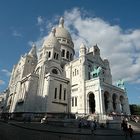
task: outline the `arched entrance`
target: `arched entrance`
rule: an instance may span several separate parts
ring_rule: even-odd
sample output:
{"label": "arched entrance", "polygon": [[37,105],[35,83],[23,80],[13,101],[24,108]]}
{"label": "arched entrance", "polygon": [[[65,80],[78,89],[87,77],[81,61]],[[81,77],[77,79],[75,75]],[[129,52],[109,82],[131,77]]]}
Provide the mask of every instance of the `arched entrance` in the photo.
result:
{"label": "arched entrance", "polygon": [[124,98],[121,94],[120,99],[120,104],[121,102],[120,107],[121,113],[125,112],[124,111]]}
{"label": "arched entrance", "polygon": [[95,97],[93,93],[89,93],[89,113],[91,113],[91,114],[95,113]]}
{"label": "arched entrance", "polygon": [[117,105],[116,100],[117,102],[117,96],[118,95],[114,94],[112,96],[113,103],[113,107],[114,111],[116,111]]}
{"label": "arched entrance", "polygon": [[105,111],[106,113],[108,111],[109,105],[108,107],[109,101],[109,94],[106,90],[104,93],[104,99]]}

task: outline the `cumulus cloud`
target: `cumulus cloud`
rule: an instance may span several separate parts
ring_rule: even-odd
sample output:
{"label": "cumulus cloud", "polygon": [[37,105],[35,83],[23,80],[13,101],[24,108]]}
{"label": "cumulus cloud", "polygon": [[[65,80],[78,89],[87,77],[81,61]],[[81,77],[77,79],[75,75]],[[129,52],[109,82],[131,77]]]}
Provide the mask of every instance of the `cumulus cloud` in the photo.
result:
{"label": "cumulus cloud", "polygon": [[125,81],[129,81],[137,83],[140,83],[140,33],[140,29],[136,29],[132,30],[128,29],[129,30],[123,30],[120,26],[116,25],[112,25],[108,22],[98,17],[91,17],[83,16],[82,12],[78,9],[76,8],[71,11],[66,11],[64,14],[65,19],[65,23],[67,27],[71,32],[72,37],[75,44],[75,49],[78,50],[81,43],[83,39],[87,45],[87,47],[91,47],[97,43],[101,51],[101,57],[109,59],[112,72],[113,80],[115,81],[119,79],[124,79]]}
{"label": "cumulus cloud", "polygon": [[45,18],[41,16],[38,16],[37,19],[37,25],[39,26],[40,36],[42,36],[42,35],[45,30]]}
{"label": "cumulus cloud", "polygon": [[6,83],[2,80],[0,80],[0,85],[2,85]]}
{"label": "cumulus cloud", "polygon": [[22,37],[22,34],[15,30],[14,30],[12,34],[13,36],[18,37]]}
{"label": "cumulus cloud", "polygon": [[[114,81],[121,79],[134,83],[140,83],[140,33],[140,29],[129,29],[125,30],[123,29],[118,25],[112,25],[108,22],[98,17],[93,16],[95,17],[86,16],[86,12],[82,10],[82,11],[77,8],[72,9],[74,10],[69,11],[65,11],[64,15],[65,23],[66,28],[69,30],[73,39],[75,46],[76,53],[78,53],[79,47],[82,42],[83,42],[89,47],[94,46],[92,45],[98,44],[99,47],[101,52],[101,56],[103,59],[106,58],[109,60],[111,68],[113,78],[113,82]],[[35,42],[41,45],[42,41],[44,37],[39,39]]]}
{"label": "cumulus cloud", "polygon": [[37,24],[39,25],[44,24],[44,22],[43,17],[39,16],[37,18]]}
{"label": "cumulus cloud", "polygon": [[2,69],[1,71],[7,75],[5,76],[9,76],[7,77],[11,76],[11,72],[6,69]]}
{"label": "cumulus cloud", "polygon": [[29,41],[28,44],[29,46],[33,46],[31,45],[35,44],[38,50],[39,49],[41,48],[44,41],[47,36],[43,36],[45,37],[40,37],[35,41]]}

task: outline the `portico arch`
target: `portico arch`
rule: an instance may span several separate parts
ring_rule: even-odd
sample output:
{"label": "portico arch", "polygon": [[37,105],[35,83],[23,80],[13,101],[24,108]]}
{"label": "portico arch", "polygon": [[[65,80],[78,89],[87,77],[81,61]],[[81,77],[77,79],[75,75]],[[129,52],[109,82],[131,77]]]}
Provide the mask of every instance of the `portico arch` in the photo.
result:
{"label": "portico arch", "polygon": [[121,94],[120,99],[120,108],[122,114],[124,111],[124,98]]}
{"label": "portico arch", "polygon": [[113,106],[113,110],[116,111],[117,107],[117,95],[114,93],[112,96]]}
{"label": "portico arch", "polygon": [[89,113],[91,114],[95,113],[95,107],[96,105],[95,100],[95,96],[91,91],[88,95],[89,101]]}
{"label": "portico arch", "polygon": [[110,96],[108,92],[106,90],[104,93],[104,100],[105,112],[107,112],[109,107],[109,96]]}

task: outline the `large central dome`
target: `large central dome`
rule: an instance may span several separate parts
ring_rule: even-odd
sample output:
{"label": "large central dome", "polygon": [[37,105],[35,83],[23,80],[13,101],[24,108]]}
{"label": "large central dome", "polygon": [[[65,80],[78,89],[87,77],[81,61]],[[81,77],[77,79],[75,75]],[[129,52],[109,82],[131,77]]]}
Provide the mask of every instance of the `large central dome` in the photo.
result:
{"label": "large central dome", "polygon": [[64,19],[61,17],[59,21],[59,25],[60,26],[56,27],[56,37],[60,38],[64,38],[70,40],[72,40],[70,33],[64,28]]}
{"label": "large central dome", "polygon": [[56,37],[58,38],[62,38],[60,37],[70,40],[72,40],[70,33],[63,27],[56,27]]}

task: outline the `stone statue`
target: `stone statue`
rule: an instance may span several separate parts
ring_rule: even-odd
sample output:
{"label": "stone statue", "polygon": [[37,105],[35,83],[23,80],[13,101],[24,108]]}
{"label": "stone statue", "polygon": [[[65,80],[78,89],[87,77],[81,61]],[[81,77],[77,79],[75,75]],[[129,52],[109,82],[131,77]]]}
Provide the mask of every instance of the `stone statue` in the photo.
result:
{"label": "stone statue", "polygon": [[123,80],[118,80],[116,84],[117,86],[118,87],[124,90],[125,90],[124,80],[122,79]]}
{"label": "stone statue", "polygon": [[96,68],[95,66],[93,70],[90,74],[93,78],[94,78],[98,77],[101,72],[102,68],[100,67]]}

